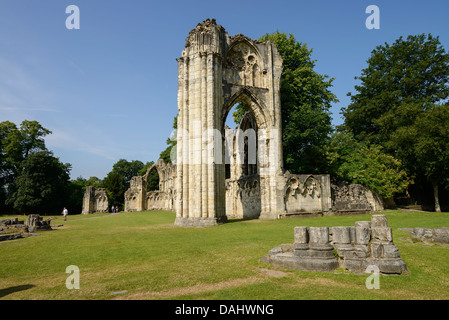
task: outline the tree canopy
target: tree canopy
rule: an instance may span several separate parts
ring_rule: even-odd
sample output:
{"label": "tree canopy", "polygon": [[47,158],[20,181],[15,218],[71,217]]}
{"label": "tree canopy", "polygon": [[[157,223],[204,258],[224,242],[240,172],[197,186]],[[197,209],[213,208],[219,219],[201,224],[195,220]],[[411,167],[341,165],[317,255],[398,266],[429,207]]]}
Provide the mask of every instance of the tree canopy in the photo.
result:
{"label": "tree canopy", "polygon": [[7,200],[7,204],[12,204],[17,211],[25,213],[38,213],[55,212],[62,209],[67,198],[67,192],[69,184],[71,164],[62,164],[58,158],[54,157],[52,152],[46,151],[37,151],[29,154],[22,163],[21,172],[14,181],[15,189],[11,197]]}
{"label": "tree canopy", "polygon": [[358,141],[353,137],[351,133],[338,131],[331,136],[330,144],[326,147],[331,177],[352,183],[361,184],[369,187],[383,197],[388,198],[392,197],[397,193],[403,192],[411,182],[400,161],[390,155],[384,153],[381,146]]}
{"label": "tree canopy", "polygon": [[438,184],[446,184],[449,177],[447,152],[449,119],[447,115],[447,100],[449,96],[449,55],[441,44],[438,37],[422,34],[408,36],[405,41],[402,36],[391,45],[386,43],[373,50],[359,79],[361,84],[354,87],[358,93],[351,95],[351,104],[342,110],[344,120],[343,129],[352,132],[357,140],[364,141],[382,146],[387,153],[401,161],[410,177],[421,182],[423,176],[432,182],[434,187],[435,209],[439,211]]}
{"label": "tree canopy", "polygon": [[383,144],[390,150],[394,150],[394,145],[388,144],[391,135],[397,128],[411,124],[418,114],[425,111],[435,103],[441,102],[449,97],[449,56],[441,44],[438,37],[422,34],[414,36],[410,35],[405,41],[402,36],[391,45],[386,43],[375,48],[367,61],[368,65],[356,79],[360,80],[360,85],[354,86],[357,92],[354,96],[350,92],[351,104],[342,110],[344,118],[344,126],[352,131],[357,139]]}
{"label": "tree canopy", "polygon": [[19,126],[9,121],[0,122],[0,206],[9,211],[14,210],[21,212],[29,211],[40,212],[47,210],[53,210],[65,200],[65,191],[69,182],[70,164],[63,164],[48,151],[45,145],[44,137],[52,132],[45,128],[37,121],[24,120]]}

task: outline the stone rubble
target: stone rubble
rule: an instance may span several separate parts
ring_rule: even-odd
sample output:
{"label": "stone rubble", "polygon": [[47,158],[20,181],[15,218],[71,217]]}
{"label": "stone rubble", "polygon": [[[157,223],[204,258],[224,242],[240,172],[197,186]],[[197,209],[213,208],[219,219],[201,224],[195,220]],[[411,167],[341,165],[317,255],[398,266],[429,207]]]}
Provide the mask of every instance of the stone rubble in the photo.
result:
{"label": "stone rubble", "polygon": [[353,227],[338,226],[334,227],[313,227],[299,226],[294,228],[294,243],[290,246],[284,244],[270,250],[267,256],[263,257],[262,261],[269,263],[276,267],[288,269],[310,271],[325,271],[330,272],[340,268],[346,269],[357,274],[365,273],[368,266],[377,266],[381,274],[402,274],[407,271],[407,266],[400,256],[398,248],[393,244],[392,228],[388,226],[386,215],[372,215],[371,221],[357,221]]}

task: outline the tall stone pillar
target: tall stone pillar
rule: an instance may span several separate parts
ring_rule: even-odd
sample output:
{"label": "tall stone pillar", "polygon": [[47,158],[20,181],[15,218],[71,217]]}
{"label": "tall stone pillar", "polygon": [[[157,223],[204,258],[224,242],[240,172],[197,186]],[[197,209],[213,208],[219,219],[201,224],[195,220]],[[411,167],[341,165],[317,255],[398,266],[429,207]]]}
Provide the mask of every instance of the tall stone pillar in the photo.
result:
{"label": "tall stone pillar", "polygon": [[226,221],[224,198],[220,185],[224,180],[221,173],[223,166],[220,148],[214,146],[222,143],[217,132],[219,125],[217,114],[221,107],[220,103],[221,67],[221,56],[223,52],[223,40],[226,44],[227,32],[213,21],[207,20],[191,31],[186,41],[186,46],[178,62],[178,113],[177,187],[179,191],[177,213],[175,225],[182,226],[205,226],[217,224]]}

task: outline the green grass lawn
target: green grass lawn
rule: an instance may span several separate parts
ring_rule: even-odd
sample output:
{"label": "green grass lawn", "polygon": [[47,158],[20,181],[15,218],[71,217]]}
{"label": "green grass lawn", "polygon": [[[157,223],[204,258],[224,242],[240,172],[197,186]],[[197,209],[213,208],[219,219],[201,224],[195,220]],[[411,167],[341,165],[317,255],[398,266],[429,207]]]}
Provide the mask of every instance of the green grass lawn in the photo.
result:
{"label": "green grass lawn", "polygon": [[[321,273],[283,270],[277,273],[271,266],[258,260],[279,243],[293,243],[293,228],[300,225],[309,226],[353,226],[355,221],[370,220],[370,215],[291,219],[268,221],[257,220],[235,221],[215,227],[199,228],[179,228],[173,226],[175,217],[174,213],[160,211],[125,213],[110,215],[71,216],[64,222],[60,216],[52,221],[52,225],[64,224],[55,231],[40,232],[40,235],[17,240],[0,242],[0,299],[239,299],[449,299],[449,246],[435,245],[431,246],[405,241],[408,233],[397,229],[408,227],[430,227],[449,226],[449,213],[410,212],[391,210],[387,212],[389,226],[393,228],[394,241],[412,274],[405,276],[381,276],[379,290],[368,290],[365,285],[367,276],[344,273]],[[80,289],[68,290],[65,284],[66,278],[70,275],[64,272],[69,265],[77,265],[80,271]]]}

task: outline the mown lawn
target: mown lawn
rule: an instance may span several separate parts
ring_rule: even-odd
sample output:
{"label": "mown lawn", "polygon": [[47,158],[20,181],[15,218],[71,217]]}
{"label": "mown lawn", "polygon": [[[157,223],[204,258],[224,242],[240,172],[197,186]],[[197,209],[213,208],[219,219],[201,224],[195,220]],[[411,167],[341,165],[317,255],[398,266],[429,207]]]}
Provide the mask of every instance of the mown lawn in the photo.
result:
{"label": "mown lawn", "polygon": [[[126,213],[111,215],[70,216],[66,223],[59,217],[52,221],[52,225],[64,224],[55,231],[42,232],[41,235],[10,241],[0,242],[0,299],[233,299],[419,299],[449,299],[449,246],[434,245],[430,246],[406,241],[407,233],[397,228],[449,226],[449,213],[431,213],[391,210],[387,212],[389,226],[393,228],[394,241],[412,274],[405,276],[381,276],[379,290],[368,290],[365,285],[367,276],[342,273],[321,273],[284,270],[280,272],[258,260],[276,245],[293,242],[293,228],[298,225],[313,226],[353,226],[355,221],[370,220],[370,215],[291,219],[268,221],[255,220],[235,221],[215,227],[201,228],[179,228],[173,226],[175,214],[161,211]],[[65,273],[68,265],[77,265],[80,271],[80,289],[67,290],[65,282],[69,274]]]}

